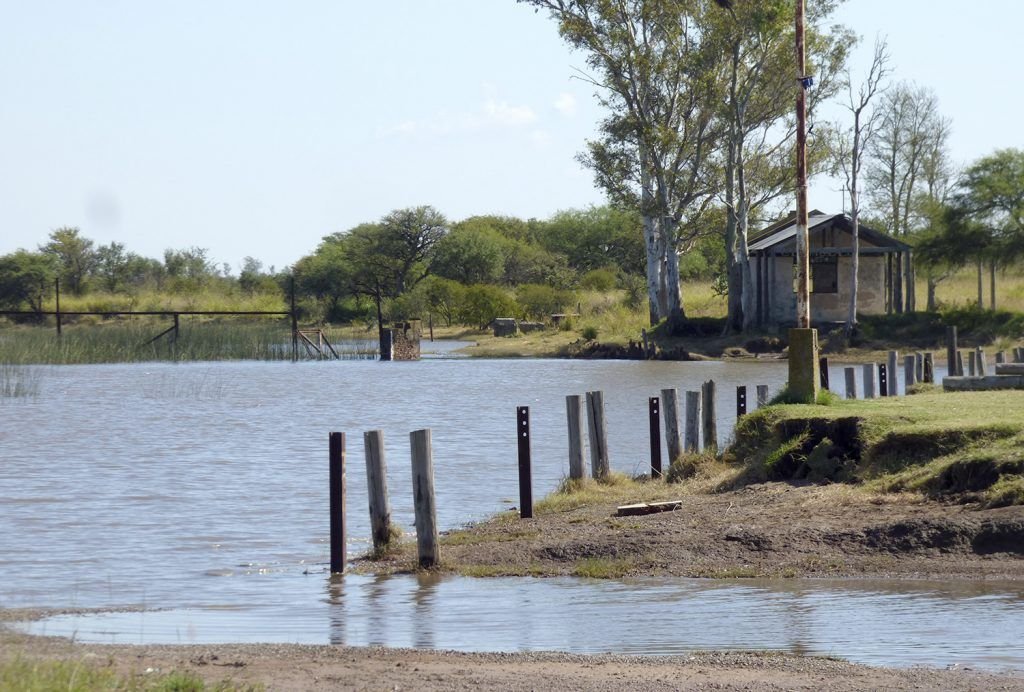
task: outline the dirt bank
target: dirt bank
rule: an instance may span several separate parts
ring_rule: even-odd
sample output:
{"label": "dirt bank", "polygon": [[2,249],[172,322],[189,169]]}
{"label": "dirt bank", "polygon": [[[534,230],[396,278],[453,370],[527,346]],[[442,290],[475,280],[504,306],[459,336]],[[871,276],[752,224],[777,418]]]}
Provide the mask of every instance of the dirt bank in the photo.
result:
{"label": "dirt bank", "polygon": [[962,668],[950,670],[873,668],[829,659],[773,654],[708,652],[676,657],[589,656],[539,653],[511,654],[472,654],[391,649],[293,645],[137,646],[75,644],[63,639],[26,637],[0,630],[0,659],[12,657],[72,660],[82,664],[109,667],[124,675],[152,676],[171,671],[195,673],[211,684],[226,680],[242,685],[259,684],[270,690],[617,690],[808,690],[931,689],[954,690],[1024,690],[1024,679],[1020,675],[984,673]]}

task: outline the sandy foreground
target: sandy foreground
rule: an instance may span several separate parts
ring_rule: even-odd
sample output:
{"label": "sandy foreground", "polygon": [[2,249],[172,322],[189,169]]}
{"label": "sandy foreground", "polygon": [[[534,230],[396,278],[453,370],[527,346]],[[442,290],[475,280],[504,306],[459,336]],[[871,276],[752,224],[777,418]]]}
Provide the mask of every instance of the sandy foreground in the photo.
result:
{"label": "sandy foreground", "polygon": [[[194,672],[211,683],[227,680],[242,684],[259,684],[270,690],[629,690],[650,690],[1024,690],[1024,674],[990,674],[963,667],[949,670],[873,668],[830,659],[779,654],[708,652],[676,657],[590,656],[551,653],[473,654],[440,651],[273,644],[179,646],[85,645],[58,638],[30,637],[0,629],[0,656],[75,660],[114,669],[125,674],[153,675],[173,670]],[[8,610],[6,618],[20,614]]]}

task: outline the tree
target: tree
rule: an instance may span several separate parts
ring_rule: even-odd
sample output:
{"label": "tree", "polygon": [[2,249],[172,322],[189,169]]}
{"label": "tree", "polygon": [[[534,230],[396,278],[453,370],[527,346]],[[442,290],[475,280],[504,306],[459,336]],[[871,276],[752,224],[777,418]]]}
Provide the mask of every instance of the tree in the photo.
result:
{"label": "tree", "polygon": [[30,309],[38,312],[43,310],[43,299],[50,294],[54,280],[58,273],[57,259],[50,253],[35,253],[21,249],[17,251],[0,257],[0,306],[10,310]]}
{"label": "tree", "polygon": [[592,270],[613,266],[625,273],[643,275],[645,268],[644,249],[642,231],[642,220],[636,210],[620,209],[607,205],[558,212],[539,228],[539,242],[548,251],[564,255],[572,269],[582,274]]}
{"label": "tree", "polygon": [[374,241],[377,248],[390,256],[394,273],[395,293],[400,294],[420,281],[429,274],[429,265],[426,261],[433,248],[447,232],[447,222],[444,216],[430,205],[391,211],[380,221],[381,236]]}
{"label": "tree", "polygon": [[711,8],[702,0],[667,0],[655,3],[638,0],[519,0],[535,7],[549,10],[558,21],[560,34],[573,47],[586,53],[588,64],[595,74],[585,77],[602,90],[599,99],[611,114],[600,126],[601,138],[590,142],[582,160],[594,170],[598,184],[607,191],[614,205],[639,209],[642,216],[651,324],[667,317],[672,323],[684,319],[677,254],[691,243],[698,229],[696,222],[710,203],[714,184],[705,166],[718,141],[715,119],[718,86],[713,74],[715,57],[702,42],[704,15]]}
{"label": "tree", "polygon": [[[749,261],[748,246],[750,218],[766,205],[795,189],[792,154],[796,131],[793,103],[795,62],[794,49],[794,6],[792,0],[747,0],[721,5],[729,11],[710,15],[709,39],[723,51],[718,79],[724,86],[720,118],[725,122],[722,198],[726,210],[725,239],[728,288],[728,323],[733,330],[748,330],[755,320],[753,276]],[[808,111],[813,114],[819,103],[833,96],[839,85],[836,75],[844,65],[852,38],[848,32],[835,26],[827,32],[821,27],[836,7],[832,0],[812,2],[806,25],[806,45],[813,66],[814,88],[808,91]],[[811,166],[823,159],[827,150],[827,137],[811,139],[807,157]]]}
{"label": "tree", "polygon": [[50,233],[48,242],[40,246],[40,251],[56,258],[59,266],[59,275],[63,280],[67,290],[76,295],[81,295],[85,288],[85,280],[96,264],[96,255],[94,249],[94,241],[81,236],[79,228],[71,227],[61,227]]}
{"label": "tree", "polygon": [[863,164],[865,147],[869,147],[878,127],[878,111],[870,109],[872,99],[883,90],[883,84],[890,71],[888,65],[889,57],[885,40],[876,40],[872,62],[867,75],[855,91],[848,69],[845,74],[846,100],[843,106],[853,119],[848,127],[838,126],[835,133],[834,149],[835,165],[843,173],[850,200],[850,212],[852,228],[851,285],[849,306],[844,330],[848,340],[856,324],[859,286],[859,239],[860,193],[859,180]]}
{"label": "tree", "polygon": [[439,276],[465,283],[496,283],[501,280],[505,265],[512,243],[497,231],[487,226],[472,225],[464,226],[456,224],[451,231],[436,243],[430,263],[431,272]]}

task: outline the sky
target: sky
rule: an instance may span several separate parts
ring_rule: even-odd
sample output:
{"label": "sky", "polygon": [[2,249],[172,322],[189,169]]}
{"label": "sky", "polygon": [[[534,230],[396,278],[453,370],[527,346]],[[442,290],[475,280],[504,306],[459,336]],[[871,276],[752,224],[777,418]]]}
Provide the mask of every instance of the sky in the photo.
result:
{"label": "sky", "polygon": [[[160,258],[166,248],[206,247],[210,259],[238,271],[245,256],[281,269],[313,251],[323,236],[377,220],[393,209],[430,204],[454,221],[479,213],[545,218],[559,210],[604,203],[604,196],[576,158],[603,115],[593,85],[579,78],[586,59],[559,39],[554,21],[513,0],[249,1],[4,0],[0,37],[0,254],[38,247],[57,227],[74,226],[99,245],[117,241],[138,254]],[[954,160],[966,164],[999,148],[1024,146],[1017,122],[1024,111],[1024,92],[1019,83],[1019,26],[1024,25],[1024,3],[1019,0],[847,0],[834,17],[864,38],[849,63],[855,80],[868,69],[875,36],[887,37],[895,78],[932,88],[954,126],[950,144]],[[829,211],[842,209],[839,182],[822,179],[812,184],[809,205]]]}

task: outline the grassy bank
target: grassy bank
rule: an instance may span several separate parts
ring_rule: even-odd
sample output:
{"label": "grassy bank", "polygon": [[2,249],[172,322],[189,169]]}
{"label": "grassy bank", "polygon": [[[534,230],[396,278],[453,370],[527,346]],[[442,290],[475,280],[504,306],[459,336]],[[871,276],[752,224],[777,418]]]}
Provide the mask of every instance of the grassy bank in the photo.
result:
{"label": "grassy bank", "polygon": [[199,676],[190,672],[155,672],[151,674],[121,674],[95,660],[74,660],[30,659],[22,657],[15,657],[0,661],[0,688],[9,692],[91,692],[105,690],[124,692],[237,692],[264,689],[261,685],[239,685],[226,681],[208,684]]}

